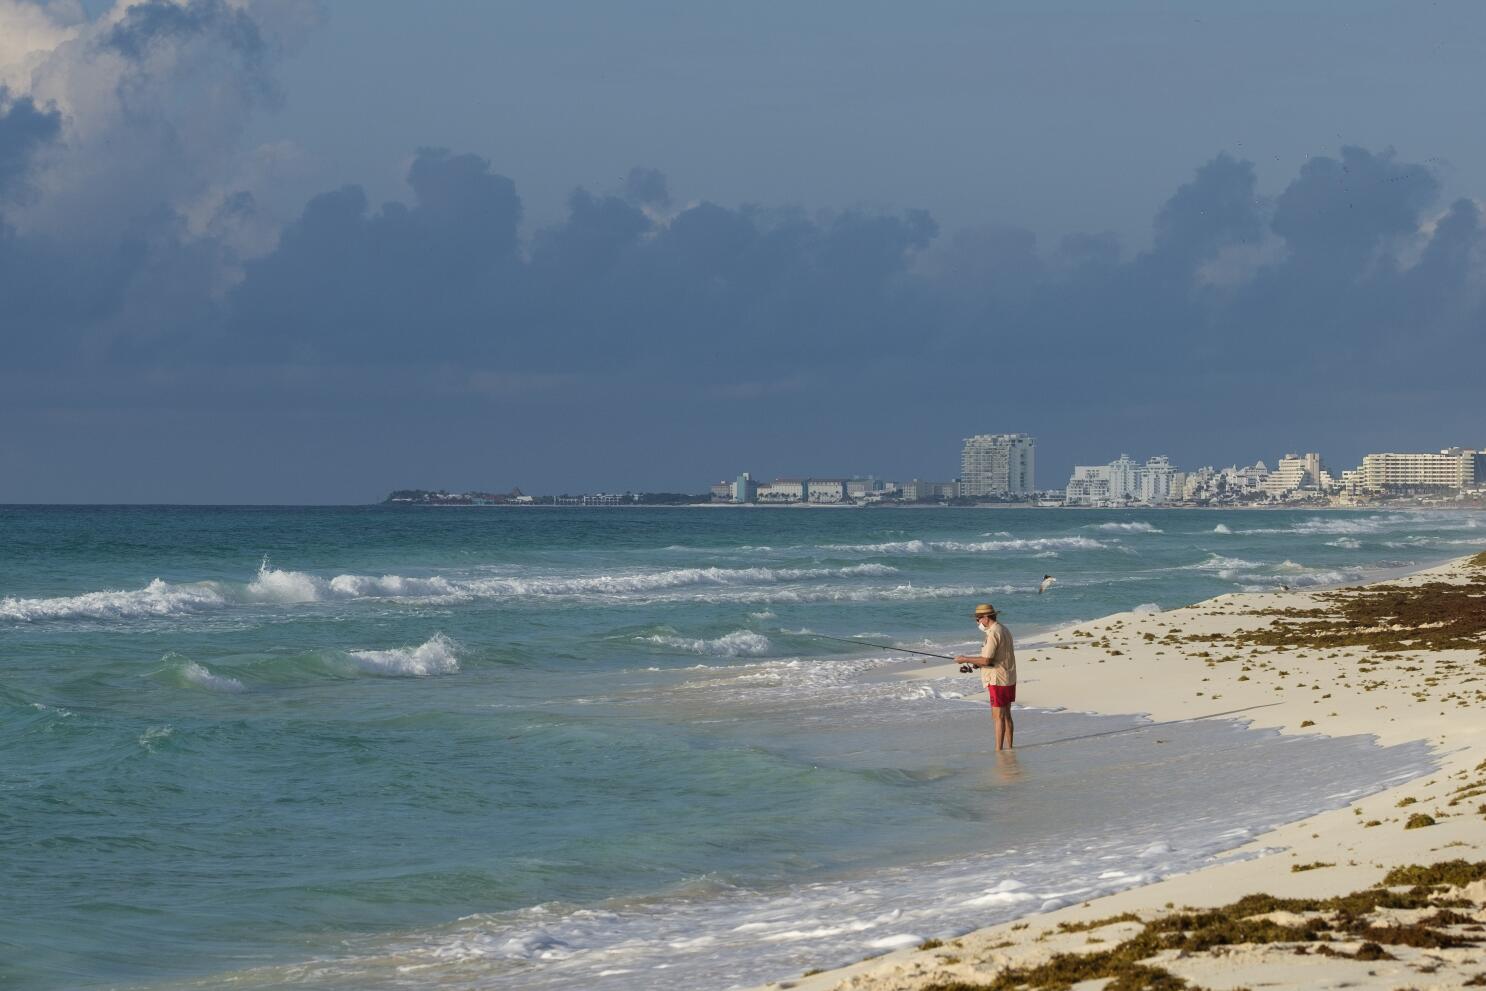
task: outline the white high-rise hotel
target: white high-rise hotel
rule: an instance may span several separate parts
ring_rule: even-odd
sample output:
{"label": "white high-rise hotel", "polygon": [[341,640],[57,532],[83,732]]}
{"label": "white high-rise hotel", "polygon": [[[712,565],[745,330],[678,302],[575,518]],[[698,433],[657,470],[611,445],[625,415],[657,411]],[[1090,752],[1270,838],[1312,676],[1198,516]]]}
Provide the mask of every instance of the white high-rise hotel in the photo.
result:
{"label": "white high-rise hotel", "polygon": [[1035,489],[1035,439],[1027,434],[984,434],[965,438],[962,455],[960,494],[967,497],[978,497],[1031,494]]}

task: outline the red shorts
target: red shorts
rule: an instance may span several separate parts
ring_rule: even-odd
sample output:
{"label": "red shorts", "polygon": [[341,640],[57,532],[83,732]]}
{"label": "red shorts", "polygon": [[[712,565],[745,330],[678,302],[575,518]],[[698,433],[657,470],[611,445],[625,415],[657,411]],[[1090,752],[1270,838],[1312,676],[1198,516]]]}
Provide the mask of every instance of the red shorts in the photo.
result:
{"label": "red shorts", "polygon": [[1016,693],[1016,686],[999,686],[993,685],[988,687],[990,702],[991,707],[1002,708],[1008,707],[1015,701]]}

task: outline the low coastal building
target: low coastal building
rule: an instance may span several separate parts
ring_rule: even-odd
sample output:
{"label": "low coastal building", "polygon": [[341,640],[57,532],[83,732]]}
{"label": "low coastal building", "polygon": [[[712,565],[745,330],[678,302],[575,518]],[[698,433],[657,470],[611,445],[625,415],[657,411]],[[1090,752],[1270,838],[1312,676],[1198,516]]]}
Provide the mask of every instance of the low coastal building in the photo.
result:
{"label": "low coastal building", "polygon": [[806,497],[809,502],[820,504],[835,504],[845,502],[848,498],[846,479],[823,479],[809,478],[806,483]]}
{"label": "low coastal building", "polygon": [[756,500],[760,503],[795,503],[805,501],[808,493],[807,480],[802,478],[777,478],[771,482],[758,484]]}

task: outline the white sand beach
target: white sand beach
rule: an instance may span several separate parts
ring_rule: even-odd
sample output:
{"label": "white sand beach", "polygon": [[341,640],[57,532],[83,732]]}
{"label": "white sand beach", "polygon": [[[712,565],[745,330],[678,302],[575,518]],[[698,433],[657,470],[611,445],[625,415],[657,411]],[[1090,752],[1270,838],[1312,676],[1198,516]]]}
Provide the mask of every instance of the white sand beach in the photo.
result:
{"label": "white sand beach", "polygon": [[[1105,713],[1143,713],[1160,722],[1282,701],[1235,717],[1287,733],[1374,734],[1382,744],[1427,740],[1440,760],[1436,773],[1266,833],[1214,866],[1085,903],[777,984],[807,991],[956,991],[977,987],[1174,988],[1455,988],[1486,985],[1486,695],[1486,555],[1480,555],[1358,589],[1231,594],[1165,613],[1122,613],[1058,630],[1049,649],[1019,650],[1020,702]],[[1398,869],[1464,860],[1456,869],[1421,873]],[[953,667],[943,666],[907,676],[945,676]],[[1240,898],[1261,893],[1272,897],[1233,906]],[[1355,892],[1366,894],[1345,902],[1326,901]]]}

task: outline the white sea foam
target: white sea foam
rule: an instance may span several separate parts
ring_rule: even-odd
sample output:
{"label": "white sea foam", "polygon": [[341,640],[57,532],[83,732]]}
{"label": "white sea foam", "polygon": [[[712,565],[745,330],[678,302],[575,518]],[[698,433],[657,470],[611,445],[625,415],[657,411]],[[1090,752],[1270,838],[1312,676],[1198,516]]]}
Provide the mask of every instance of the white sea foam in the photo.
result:
{"label": "white sea foam", "polygon": [[1144,603],[1134,607],[1131,612],[1137,615],[1153,615],[1162,612],[1160,605],[1156,603]]}
{"label": "white sea foam", "polygon": [[241,681],[230,676],[215,674],[203,665],[193,661],[186,661],[181,668],[181,676],[187,681],[210,691],[232,693],[245,691],[245,687]]}
{"label": "white sea foam", "polygon": [[729,586],[773,584],[831,578],[879,577],[896,574],[897,569],[887,565],[873,563],[837,568],[721,568],[717,567],[672,569],[662,571],[564,577],[509,577],[474,579],[457,583],[457,588],[463,594],[484,598],[563,596],[598,594],[603,595],[633,595],[691,586]]}
{"label": "white sea foam", "polygon": [[1327,545],[1346,549],[1359,549],[1362,545],[1357,539],[1350,537],[1341,537],[1334,540],[1326,542]]}
{"label": "white sea foam", "polygon": [[373,674],[397,677],[422,677],[431,675],[453,673],[459,671],[459,662],[456,653],[457,645],[441,633],[437,634],[417,647],[380,650],[353,650],[346,653],[362,670]]}
{"label": "white sea foam", "polygon": [[249,598],[259,601],[283,604],[294,604],[315,602],[321,598],[321,591],[327,584],[320,578],[301,572],[280,570],[271,567],[269,559],[265,557],[261,563],[257,576],[246,586],[246,593]]}
{"label": "white sea foam", "polygon": [[1213,532],[1219,534],[1231,534],[1234,532],[1225,524],[1219,523],[1214,527]]}
{"label": "white sea foam", "polygon": [[1108,545],[1087,537],[1057,537],[1051,538],[1011,539],[968,542],[960,541],[927,541],[920,539],[875,543],[822,545],[822,549],[839,551],[874,554],[921,554],[937,551],[955,553],[987,553],[1073,549],[1091,550],[1104,548]]}
{"label": "white sea foam", "polygon": [[141,589],[91,592],[79,595],[49,598],[0,598],[0,619],[21,622],[75,619],[104,619],[111,620],[150,617],[167,617],[219,608],[226,605],[226,599],[214,585],[207,583],[175,585],[156,578]]}
{"label": "white sea foam", "polygon": [[1096,529],[1109,532],[1152,533],[1163,533],[1160,529],[1146,522],[1108,522],[1092,526]]}
{"label": "white sea foam", "polygon": [[640,641],[678,650],[699,654],[721,656],[758,656],[766,654],[773,648],[767,637],[749,630],[738,630],[714,639],[690,638],[674,635],[658,634],[636,638]]}
{"label": "white sea foam", "polygon": [[1278,586],[1293,588],[1338,585],[1361,580],[1367,577],[1365,572],[1357,570],[1329,569],[1295,571],[1290,570],[1271,575],[1257,574],[1233,574],[1230,579],[1242,583],[1242,591],[1262,591]]}
{"label": "white sea foam", "polygon": [[335,595],[348,598],[373,597],[406,598],[418,598],[459,597],[460,589],[456,583],[442,577],[412,578],[391,574],[378,577],[348,574],[341,574],[331,579],[327,586]]}
{"label": "white sea foam", "polygon": [[1249,569],[1263,567],[1259,563],[1239,558],[1231,557],[1210,553],[1208,558],[1195,564],[1183,566],[1182,570],[1193,570],[1214,572],[1221,577],[1230,577],[1242,569]]}
{"label": "white sea foam", "polygon": [[1423,517],[1353,516],[1346,518],[1332,518],[1328,517],[1305,519],[1286,527],[1265,527],[1242,530],[1243,534],[1284,534],[1325,535],[1329,534],[1350,535],[1374,534],[1400,525],[1423,526],[1432,529],[1455,529],[1459,524]]}
{"label": "white sea foam", "polygon": [[928,600],[994,594],[1009,594],[1027,589],[1011,585],[991,586],[942,586],[905,583],[893,586],[871,586],[796,588],[742,588],[714,591],[663,592],[626,600],[632,604],[646,604],[680,602],[698,602],[747,605],[830,602],[864,602]]}

